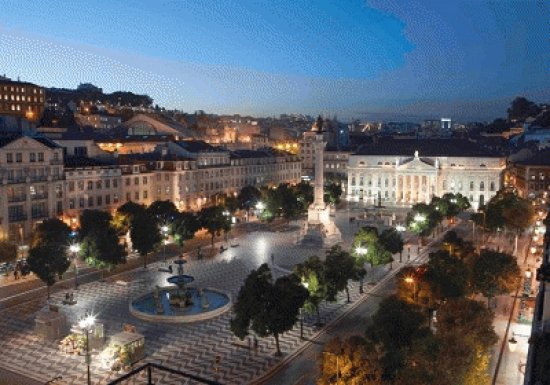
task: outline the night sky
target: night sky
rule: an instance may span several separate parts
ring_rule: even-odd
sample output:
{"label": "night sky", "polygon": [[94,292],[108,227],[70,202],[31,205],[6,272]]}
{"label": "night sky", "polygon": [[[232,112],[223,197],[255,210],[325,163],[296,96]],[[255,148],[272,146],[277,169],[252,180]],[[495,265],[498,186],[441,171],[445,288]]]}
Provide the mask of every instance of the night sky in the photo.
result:
{"label": "night sky", "polygon": [[351,0],[325,1],[281,0],[263,1],[121,1],[80,1],[2,0],[0,10],[0,74],[48,86],[75,88],[80,82],[92,82],[108,92],[121,89],[150,94],[159,105],[191,112],[200,108],[209,112],[272,115],[292,112],[335,114],[345,119],[419,119],[444,116],[460,120],[487,120],[503,115],[514,96],[522,95],[539,102],[550,102],[550,53],[549,25],[550,3],[541,1],[416,1],[372,0],[367,2]]}

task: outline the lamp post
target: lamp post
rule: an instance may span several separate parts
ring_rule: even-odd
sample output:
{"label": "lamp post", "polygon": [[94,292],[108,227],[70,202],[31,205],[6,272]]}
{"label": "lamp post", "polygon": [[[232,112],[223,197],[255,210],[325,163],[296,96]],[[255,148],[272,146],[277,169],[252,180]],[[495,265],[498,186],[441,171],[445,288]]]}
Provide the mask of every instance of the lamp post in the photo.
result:
{"label": "lamp post", "polygon": [[90,369],[91,359],[89,345],[89,333],[95,322],[95,316],[89,315],[79,321],[79,327],[85,331],[86,337],[86,359],[85,359],[87,366],[87,385],[91,385],[91,376]]}
{"label": "lamp post", "polygon": [[162,233],[163,237],[163,259],[166,264],[166,237],[168,230],[168,226],[164,225],[161,228]]}
{"label": "lamp post", "polygon": [[[355,252],[361,256],[362,258],[368,251],[368,247],[363,247],[361,244],[355,248]],[[363,294],[363,279],[361,279],[360,282],[360,294]]]}
{"label": "lamp post", "polygon": [[417,289],[417,285],[416,281],[413,277],[409,276],[407,277],[405,277],[404,280],[406,283],[414,285],[413,286],[413,302],[417,303],[417,298],[416,293]]}
{"label": "lamp post", "polygon": [[339,358],[340,354],[343,354],[343,348],[340,353],[334,353],[326,351],[321,352],[324,354],[332,355],[336,357],[336,385],[338,385],[340,381],[339,380]]}
{"label": "lamp post", "polygon": [[73,263],[74,267],[74,272],[75,290],[78,289],[78,276],[77,257],[78,253],[80,250],[80,245],[77,243],[70,245],[69,249],[72,254]]}
{"label": "lamp post", "polygon": [[[304,340],[303,327],[303,317],[304,319],[303,312],[303,306],[299,308],[300,316],[300,339],[303,340]],[[308,282],[302,282],[303,287],[307,290],[309,285]]]}

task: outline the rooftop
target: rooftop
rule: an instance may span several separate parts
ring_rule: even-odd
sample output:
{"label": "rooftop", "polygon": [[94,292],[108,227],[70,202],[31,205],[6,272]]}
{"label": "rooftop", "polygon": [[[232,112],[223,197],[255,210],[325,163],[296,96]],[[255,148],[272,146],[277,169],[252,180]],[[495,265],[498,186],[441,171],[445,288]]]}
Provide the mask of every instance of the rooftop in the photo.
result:
{"label": "rooftop", "polygon": [[422,156],[461,157],[474,157],[478,156],[485,157],[504,157],[503,153],[481,145],[477,142],[465,139],[403,139],[381,138],[377,141],[359,146],[354,155],[382,155],[409,156],[413,154],[417,151]]}

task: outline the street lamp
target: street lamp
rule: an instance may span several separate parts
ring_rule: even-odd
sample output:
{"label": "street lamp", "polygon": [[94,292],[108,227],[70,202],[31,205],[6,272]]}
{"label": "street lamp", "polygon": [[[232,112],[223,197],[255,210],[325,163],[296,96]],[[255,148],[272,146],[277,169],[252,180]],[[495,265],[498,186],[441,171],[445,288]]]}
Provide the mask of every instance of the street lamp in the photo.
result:
{"label": "street lamp", "polygon": [[[303,340],[304,340],[303,327],[303,307],[302,307],[298,310],[300,310],[300,339]],[[303,287],[307,290],[309,285],[308,282],[304,282],[306,281],[302,282]]]}
{"label": "street lamp", "polygon": [[74,271],[75,289],[78,289],[78,273],[77,260],[77,256],[80,250],[80,244],[76,243],[69,246],[69,249],[72,254],[72,256],[74,267]]}
{"label": "street lamp", "polygon": [[168,227],[167,225],[163,225],[161,228],[161,231],[163,235],[163,257],[165,264],[166,262],[166,236],[168,231]]}
{"label": "street lamp", "polygon": [[340,353],[334,353],[326,351],[321,352],[324,354],[332,355],[336,357],[336,385],[338,385],[340,381],[339,380],[339,357],[342,353],[343,355],[343,349],[341,349]]}
{"label": "street lamp", "polygon": [[[360,245],[355,248],[355,252],[360,255],[363,256],[368,252],[368,247],[364,247],[361,245]],[[363,277],[360,281],[360,294],[363,294]]]}
{"label": "street lamp", "polygon": [[416,293],[417,289],[417,285],[416,281],[413,277],[409,276],[407,277],[405,277],[404,280],[406,283],[414,285],[413,286],[413,302],[417,303],[417,298]]}
{"label": "street lamp", "polygon": [[87,385],[91,385],[91,378],[90,369],[91,359],[89,345],[89,333],[95,323],[95,316],[91,315],[88,315],[79,321],[79,327],[85,331],[86,337],[86,353],[87,375]]}

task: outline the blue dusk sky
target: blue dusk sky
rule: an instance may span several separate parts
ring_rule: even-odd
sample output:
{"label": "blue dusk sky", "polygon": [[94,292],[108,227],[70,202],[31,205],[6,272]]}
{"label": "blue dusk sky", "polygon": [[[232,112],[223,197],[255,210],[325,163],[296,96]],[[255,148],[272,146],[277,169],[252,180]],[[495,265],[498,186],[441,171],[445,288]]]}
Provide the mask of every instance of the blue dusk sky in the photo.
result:
{"label": "blue dusk sky", "polygon": [[336,114],[341,118],[415,120],[445,116],[458,120],[489,120],[503,115],[514,96],[522,95],[538,102],[550,102],[550,41],[548,33],[550,2],[523,0],[466,1],[436,0],[336,0],[332,1],[278,0],[265,1],[105,0],[68,1],[42,0],[0,0],[0,74],[50,87],[75,87],[82,82],[91,82],[107,91],[124,90],[148,94],[160,105],[190,112],[199,109],[215,113],[237,113],[264,116],[283,113]]}

